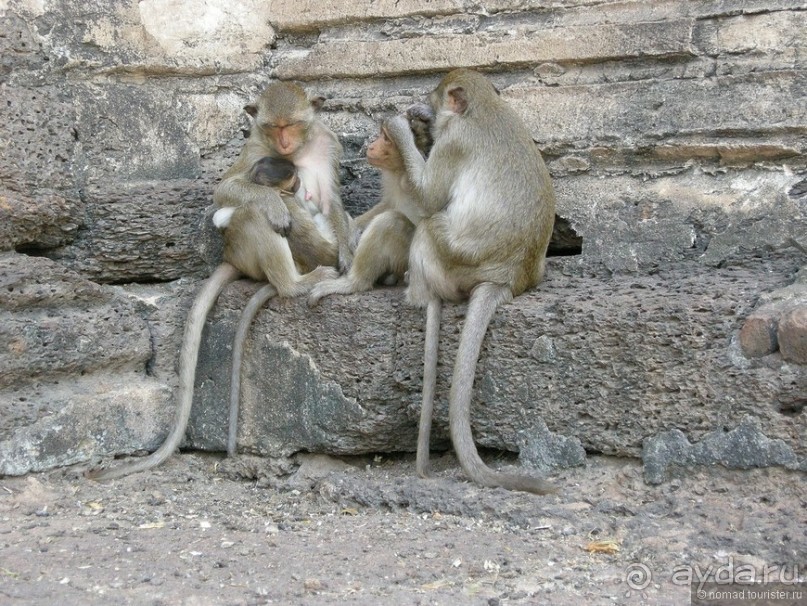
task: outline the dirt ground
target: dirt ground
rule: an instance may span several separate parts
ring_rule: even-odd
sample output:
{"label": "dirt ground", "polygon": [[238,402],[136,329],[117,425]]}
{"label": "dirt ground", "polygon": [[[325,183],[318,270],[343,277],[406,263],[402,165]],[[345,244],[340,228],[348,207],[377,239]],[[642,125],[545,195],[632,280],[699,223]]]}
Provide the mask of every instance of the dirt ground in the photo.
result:
{"label": "dirt ground", "polygon": [[[638,463],[594,456],[586,466],[553,474],[559,493],[542,497],[477,487],[464,481],[452,455],[436,459],[437,479],[426,481],[415,478],[411,455],[365,457],[341,460],[310,455],[279,463],[243,456],[229,461],[215,455],[179,454],[154,471],[103,484],[85,480],[78,469],[0,479],[0,604],[118,605],[377,604],[383,605],[640,604],[689,604],[691,580],[724,578],[741,570],[792,580],[794,573],[807,577],[807,484],[803,475],[782,470],[728,471],[716,467],[690,472],[656,488],[644,484]],[[513,463],[499,454],[485,454],[496,466]]]}

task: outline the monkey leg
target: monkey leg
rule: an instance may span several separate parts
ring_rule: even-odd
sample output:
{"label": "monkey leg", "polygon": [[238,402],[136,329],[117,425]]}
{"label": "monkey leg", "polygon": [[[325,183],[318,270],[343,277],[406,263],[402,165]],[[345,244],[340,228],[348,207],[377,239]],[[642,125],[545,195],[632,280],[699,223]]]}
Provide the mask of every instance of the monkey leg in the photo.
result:
{"label": "monkey leg", "polygon": [[445,301],[458,302],[463,300],[463,296],[456,287],[455,279],[447,269],[443,262],[443,254],[431,232],[439,232],[439,227],[431,217],[422,221],[418,224],[412,240],[409,258],[409,282],[406,294],[407,303],[421,307],[426,307],[431,300],[436,298]]}
{"label": "monkey leg", "polygon": [[426,478],[431,476],[429,457],[430,451],[430,437],[433,414],[433,407],[436,383],[437,367],[437,358],[439,343],[439,332],[442,303],[439,299],[433,299],[427,306],[426,332],[424,350],[424,365],[422,403],[417,446],[416,463],[416,470],[419,476]]}
{"label": "monkey leg", "polygon": [[241,383],[241,375],[244,345],[249,328],[258,310],[264,306],[267,301],[278,294],[277,290],[272,284],[266,284],[251,297],[241,314],[233,344],[230,395],[229,422],[227,449],[228,456],[236,455],[237,443],[238,419],[239,414]]}
{"label": "monkey leg", "polygon": [[301,206],[297,200],[292,197],[284,198],[292,216],[291,228],[287,236],[287,242],[293,258],[304,271],[310,271],[319,266],[329,266],[336,267],[338,260],[338,247],[334,241],[325,239],[308,211]]}
{"label": "monkey leg", "polygon": [[393,274],[402,279],[408,265],[408,257],[409,247],[415,227],[402,213],[395,211],[384,211],[372,220],[362,236],[356,251],[353,264],[347,275],[334,280],[330,280],[319,283],[312,290],[308,299],[309,305],[316,305],[322,297],[334,294],[349,294],[371,290],[377,280],[387,274]]}
{"label": "monkey leg", "polygon": [[203,329],[207,317],[224,287],[238,277],[241,273],[230,263],[221,263],[205,283],[189,311],[185,326],[180,358],[179,383],[176,412],[173,426],[168,436],[158,450],[148,456],[118,467],[89,473],[88,477],[95,480],[109,480],[157,466],[175,451],[185,433],[191,410],[196,367]]}
{"label": "monkey leg", "polygon": [[324,280],[336,278],[339,273],[332,267],[317,267],[310,272],[301,275],[298,271],[286,239],[272,232],[266,235],[262,243],[261,260],[260,264],[267,281],[275,287],[279,296],[286,297],[294,297],[303,295],[308,293],[314,285]]}
{"label": "monkey leg", "polygon": [[482,343],[489,324],[498,306],[513,299],[511,291],[506,287],[486,282],[477,286],[472,293],[462,331],[454,369],[449,399],[449,419],[451,436],[455,451],[463,469],[472,480],[481,485],[491,487],[500,486],[510,490],[517,490],[541,494],[545,494],[554,491],[554,487],[540,479],[527,476],[497,472],[488,467],[479,456],[472,435],[470,417],[470,405],[475,371]]}

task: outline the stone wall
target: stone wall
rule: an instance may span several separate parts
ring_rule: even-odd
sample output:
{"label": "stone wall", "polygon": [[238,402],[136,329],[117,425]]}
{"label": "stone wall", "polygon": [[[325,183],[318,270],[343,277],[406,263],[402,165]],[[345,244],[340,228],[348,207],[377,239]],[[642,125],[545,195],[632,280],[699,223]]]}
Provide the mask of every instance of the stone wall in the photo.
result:
{"label": "stone wall", "polygon": [[[557,252],[581,254],[551,260],[548,281],[498,313],[484,348],[477,379],[474,421],[479,442],[494,448],[534,452],[543,422],[553,433],[579,439],[588,451],[625,456],[664,457],[664,438],[677,429],[693,442],[736,428],[779,445],[791,455],[774,463],[804,468],[807,455],[807,276],[798,272],[807,258],[807,38],[807,3],[781,0],[631,2],[595,0],[367,3],[143,0],[139,2],[0,0],[0,334],[0,473],[22,473],[156,447],[171,421],[181,323],[199,282],[218,261],[218,239],[206,215],[213,185],[239,152],[247,122],[241,108],[272,78],[294,79],[327,99],[322,116],[346,148],[341,172],[346,205],[355,215],[375,202],[379,179],[362,157],[379,120],[427,94],[446,70],[460,65],[485,71],[528,125],[551,170],[558,197]],[[275,301],[259,317],[249,343],[241,448],[270,456],[300,450],[347,453],[412,449],[420,385],[423,314],[403,305],[400,289],[328,300],[310,313],[302,302]],[[188,447],[222,449],[228,346],[237,310],[254,287],[240,282],[227,290],[206,335]],[[444,315],[436,432],[444,437],[447,384],[462,308],[448,307]]]}

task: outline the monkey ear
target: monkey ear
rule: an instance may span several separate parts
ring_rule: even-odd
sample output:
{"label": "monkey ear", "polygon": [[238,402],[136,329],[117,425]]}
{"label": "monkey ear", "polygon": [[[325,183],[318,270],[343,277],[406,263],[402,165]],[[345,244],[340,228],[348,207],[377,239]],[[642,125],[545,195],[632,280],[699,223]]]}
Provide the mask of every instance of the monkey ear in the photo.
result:
{"label": "monkey ear", "polygon": [[258,110],[257,105],[253,104],[249,104],[243,107],[244,111],[252,117],[254,118],[258,115]]}
{"label": "monkey ear", "polygon": [[460,86],[456,86],[447,91],[448,97],[448,106],[451,111],[459,115],[463,115],[467,109],[468,103],[466,93],[464,88]]}
{"label": "monkey ear", "polygon": [[322,108],[326,100],[325,96],[316,96],[310,99],[310,103],[314,110],[318,111]]}

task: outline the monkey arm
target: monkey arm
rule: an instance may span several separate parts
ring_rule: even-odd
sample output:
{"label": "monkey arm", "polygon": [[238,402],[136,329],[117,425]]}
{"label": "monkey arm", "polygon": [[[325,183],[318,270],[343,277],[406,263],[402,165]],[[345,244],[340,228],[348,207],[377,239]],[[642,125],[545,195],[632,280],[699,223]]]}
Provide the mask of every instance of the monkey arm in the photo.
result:
{"label": "monkey arm", "polygon": [[387,132],[397,147],[404,161],[405,169],[412,188],[413,198],[423,211],[426,216],[430,216],[442,210],[448,203],[450,199],[450,180],[435,174],[433,167],[434,163],[426,160],[418,149],[407,116],[396,116],[387,123]]}
{"label": "monkey arm", "polygon": [[245,174],[236,174],[221,181],[214,191],[213,200],[219,208],[230,207],[247,207],[261,213],[276,232],[282,235],[288,232],[291,222],[291,216],[287,207],[283,202],[278,192],[272,188],[251,183]]}
{"label": "monkey arm", "polygon": [[426,163],[423,157],[417,148],[414,136],[410,127],[408,119],[404,115],[399,115],[389,120],[386,124],[388,134],[398,149],[404,161],[406,171],[414,189],[418,195],[422,194],[422,189],[423,174],[425,169]]}

